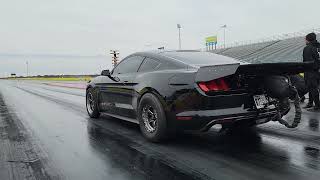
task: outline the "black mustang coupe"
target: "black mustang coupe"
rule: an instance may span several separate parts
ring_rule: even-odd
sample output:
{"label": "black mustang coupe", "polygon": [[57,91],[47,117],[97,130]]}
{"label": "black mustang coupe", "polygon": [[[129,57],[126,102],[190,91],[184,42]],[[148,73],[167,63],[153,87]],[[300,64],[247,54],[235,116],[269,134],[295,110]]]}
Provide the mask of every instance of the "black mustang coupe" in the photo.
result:
{"label": "black mustang coupe", "polygon": [[[286,74],[295,74],[303,71],[305,67],[303,63],[295,63],[253,64],[245,63],[235,59],[207,52],[182,51],[166,51],[144,52],[135,53],[125,58],[111,71],[103,70],[101,75],[91,80],[88,84],[86,91],[86,105],[88,113],[91,118],[98,118],[101,113],[120,119],[138,123],[142,133],[146,139],[155,142],[162,140],[177,131],[208,131],[213,125],[220,124],[226,127],[231,127],[237,124],[243,124],[251,126],[268,122],[279,113],[279,99],[287,96],[284,87],[267,87],[269,83],[265,82],[266,77],[275,76],[287,82]],[[279,96],[274,91],[282,91]]]}

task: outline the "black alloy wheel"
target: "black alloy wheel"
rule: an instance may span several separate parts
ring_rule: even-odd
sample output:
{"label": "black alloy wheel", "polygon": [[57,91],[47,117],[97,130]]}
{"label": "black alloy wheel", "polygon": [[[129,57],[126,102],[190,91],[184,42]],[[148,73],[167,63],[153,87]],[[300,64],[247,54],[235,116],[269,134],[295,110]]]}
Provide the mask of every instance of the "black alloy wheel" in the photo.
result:
{"label": "black alloy wheel", "polygon": [[91,88],[87,90],[86,97],[86,107],[88,114],[91,118],[98,118],[100,115],[100,113],[98,109],[98,104],[96,92],[93,88]]}
{"label": "black alloy wheel", "polygon": [[162,105],[156,96],[150,93],[146,93],[141,99],[138,109],[138,117],[139,121],[140,129],[145,138],[150,141],[155,142],[159,142],[167,137],[167,123],[165,113],[163,109]]}

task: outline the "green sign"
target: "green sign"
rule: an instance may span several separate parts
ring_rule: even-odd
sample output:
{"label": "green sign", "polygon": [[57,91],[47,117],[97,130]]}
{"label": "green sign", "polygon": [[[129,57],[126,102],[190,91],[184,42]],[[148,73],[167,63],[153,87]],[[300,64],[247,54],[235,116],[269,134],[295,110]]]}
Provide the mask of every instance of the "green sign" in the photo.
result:
{"label": "green sign", "polygon": [[209,37],[208,37],[204,40],[206,40],[206,43],[210,43],[211,45],[211,43],[216,44],[217,42],[217,36],[211,36]]}

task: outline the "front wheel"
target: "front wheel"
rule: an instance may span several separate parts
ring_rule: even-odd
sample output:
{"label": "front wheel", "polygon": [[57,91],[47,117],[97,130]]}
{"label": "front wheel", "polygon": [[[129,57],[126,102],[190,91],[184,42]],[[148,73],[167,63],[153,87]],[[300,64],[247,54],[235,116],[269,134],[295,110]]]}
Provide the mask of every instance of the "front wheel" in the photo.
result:
{"label": "front wheel", "polygon": [[100,115],[100,113],[98,109],[98,100],[96,91],[92,88],[91,88],[87,90],[86,95],[86,107],[88,114],[91,118],[98,118]]}
{"label": "front wheel", "polygon": [[144,137],[148,140],[154,142],[159,142],[167,137],[168,133],[167,126],[167,122],[164,110],[163,109],[162,105],[156,96],[150,93],[147,93],[142,97],[138,107],[138,117],[139,121],[140,129]]}

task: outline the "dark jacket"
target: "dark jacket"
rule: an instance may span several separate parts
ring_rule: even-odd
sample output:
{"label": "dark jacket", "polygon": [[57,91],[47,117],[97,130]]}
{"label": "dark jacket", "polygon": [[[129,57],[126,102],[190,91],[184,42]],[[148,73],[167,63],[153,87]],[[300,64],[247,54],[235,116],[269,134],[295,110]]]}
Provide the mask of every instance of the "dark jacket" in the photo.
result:
{"label": "dark jacket", "polygon": [[290,78],[290,80],[293,86],[295,86],[298,92],[300,97],[304,96],[308,91],[307,87],[306,86],[304,78],[300,75],[291,75]]}
{"label": "dark jacket", "polygon": [[318,41],[314,41],[309,43],[308,43],[306,47],[304,48],[303,53],[303,62],[314,62],[314,72],[309,72],[305,73],[305,80],[308,81],[316,79],[319,79],[319,70],[318,72],[320,65],[320,61],[318,52],[318,48],[320,51],[320,44]]}
{"label": "dark jacket", "polygon": [[320,49],[320,43],[317,41],[312,42],[308,43],[306,47],[304,48],[303,53],[303,62],[310,62],[310,61],[314,62],[318,62],[319,61],[319,57],[318,50],[316,49]]}

